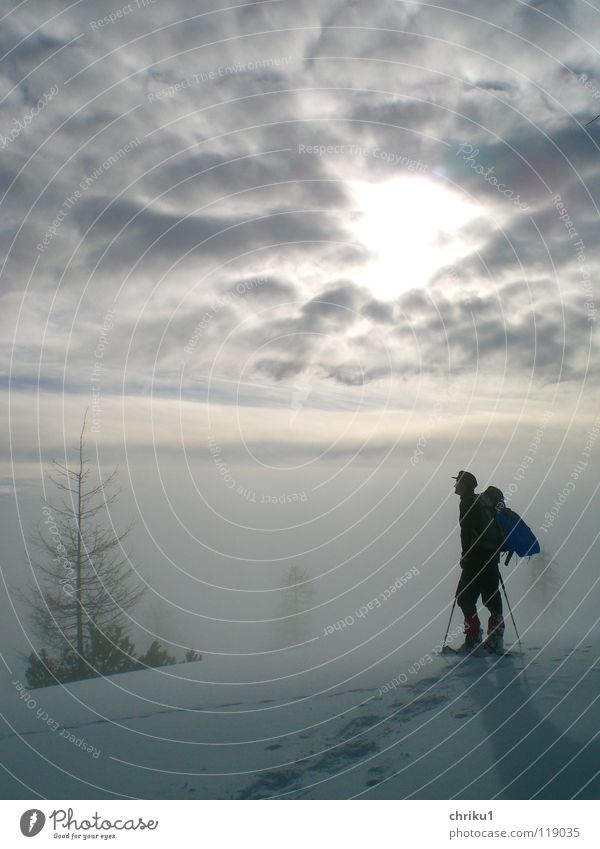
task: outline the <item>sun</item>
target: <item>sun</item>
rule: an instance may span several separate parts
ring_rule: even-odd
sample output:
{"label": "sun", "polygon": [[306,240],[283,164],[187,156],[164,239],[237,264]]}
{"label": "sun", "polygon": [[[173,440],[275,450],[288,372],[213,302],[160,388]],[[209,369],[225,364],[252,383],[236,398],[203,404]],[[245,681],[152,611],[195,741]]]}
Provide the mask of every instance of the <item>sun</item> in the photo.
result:
{"label": "sun", "polygon": [[353,181],[350,186],[354,202],[353,235],[372,253],[372,258],[355,277],[357,282],[369,287],[378,298],[390,301],[406,290],[425,285],[438,268],[451,264],[464,253],[468,245],[466,234],[459,232],[467,223],[478,215],[478,207],[431,179],[420,176],[407,176],[377,183],[362,181]]}

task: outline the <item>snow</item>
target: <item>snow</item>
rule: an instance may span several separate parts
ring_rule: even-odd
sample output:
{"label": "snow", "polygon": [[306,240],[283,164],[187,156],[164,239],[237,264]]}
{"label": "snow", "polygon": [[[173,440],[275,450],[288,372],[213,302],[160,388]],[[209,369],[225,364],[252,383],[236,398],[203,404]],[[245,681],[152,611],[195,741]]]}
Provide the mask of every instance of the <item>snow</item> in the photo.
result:
{"label": "snow", "polygon": [[[310,646],[293,650],[298,672],[287,668],[286,653],[247,658],[208,656],[198,662],[25,692],[16,673],[3,670],[1,711],[4,722],[0,744],[0,790],[4,799],[30,797],[84,799],[114,798],[237,799],[281,798],[324,799],[368,798],[375,799],[540,799],[599,798],[600,730],[598,643],[596,626],[571,645],[552,637],[537,645],[527,644],[521,656],[476,658],[435,654],[423,636],[421,655],[413,642],[382,660],[375,657],[371,663],[348,661],[345,673],[328,663],[310,666]],[[383,687],[399,677],[405,683]]]}

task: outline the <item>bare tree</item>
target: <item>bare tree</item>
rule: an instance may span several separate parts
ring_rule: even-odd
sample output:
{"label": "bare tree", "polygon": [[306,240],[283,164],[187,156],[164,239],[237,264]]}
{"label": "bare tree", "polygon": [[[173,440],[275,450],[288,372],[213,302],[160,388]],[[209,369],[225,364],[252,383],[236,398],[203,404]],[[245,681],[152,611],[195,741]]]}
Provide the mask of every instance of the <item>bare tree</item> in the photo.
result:
{"label": "bare tree", "polygon": [[310,607],[314,599],[314,589],[310,575],[307,572],[296,565],[291,565],[289,568],[285,577],[285,602],[288,612],[292,614],[297,614],[302,612]]}
{"label": "bare tree", "polygon": [[117,470],[93,483],[91,477],[90,459],[84,456],[84,440],[86,421],[85,415],[79,441],[77,461],[72,468],[53,461],[49,477],[59,494],[58,501],[44,499],[44,522],[38,529],[34,542],[44,555],[41,561],[34,564],[36,581],[27,598],[32,610],[33,627],[48,647],[61,652],[68,648],[76,652],[81,676],[94,664],[95,647],[98,643],[98,634],[110,635],[124,631],[126,613],[140,600],[145,588],[133,570],[123,544],[131,529],[131,525],[120,533],[102,524],[102,513],[112,506],[120,494],[116,484]]}
{"label": "bare tree", "polygon": [[288,569],[284,578],[284,587],[279,608],[279,616],[274,622],[274,640],[277,647],[290,647],[301,644],[310,638],[309,618],[307,612],[312,607],[315,597],[313,581],[309,573],[293,563]]}

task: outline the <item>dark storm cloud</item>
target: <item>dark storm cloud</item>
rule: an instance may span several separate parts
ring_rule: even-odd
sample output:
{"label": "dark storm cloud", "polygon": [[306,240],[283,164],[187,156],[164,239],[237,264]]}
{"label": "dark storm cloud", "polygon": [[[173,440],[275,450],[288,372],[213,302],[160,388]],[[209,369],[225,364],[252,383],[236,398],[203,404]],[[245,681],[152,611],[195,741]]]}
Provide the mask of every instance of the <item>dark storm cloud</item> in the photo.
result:
{"label": "dark storm cloud", "polygon": [[366,317],[371,319],[376,322],[381,323],[393,323],[394,319],[394,312],[392,304],[375,299],[371,299],[361,307],[361,314]]}
{"label": "dark storm cloud", "polygon": [[[340,347],[348,328],[361,318],[362,304],[374,304],[367,292],[349,281],[334,281],[315,297],[290,306],[295,314],[283,318],[271,317],[269,311],[261,313],[260,324],[252,324],[248,330],[243,329],[235,335],[235,350],[249,356],[254,374],[270,377],[277,382],[291,378],[311,370],[319,376],[332,379],[344,385],[356,385],[376,379],[382,370],[377,366],[372,367],[370,361],[366,367],[366,371],[359,366],[362,376],[358,377],[357,366],[343,363],[338,368],[332,365],[332,358],[341,355],[334,349]],[[236,322],[242,317],[249,317],[242,300],[236,304]],[[276,352],[278,356],[263,356],[267,352]],[[373,356],[374,346],[370,345],[369,358]],[[275,300],[275,310],[280,301]],[[355,338],[354,347],[359,343]],[[253,355],[253,350],[261,353]]]}
{"label": "dark storm cloud", "polygon": [[297,289],[289,282],[274,278],[261,277],[257,279],[240,278],[228,283],[223,290],[223,294],[234,293],[243,294],[244,300],[256,300],[261,303],[265,301],[277,303],[295,301],[298,295]]}
{"label": "dark storm cloud", "polygon": [[[598,258],[598,246],[594,231],[598,228],[593,213],[579,200],[568,201],[568,194],[564,199],[572,214],[573,230],[570,235],[556,208],[551,208],[536,216],[534,223],[525,215],[509,223],[506,227],[492,230],[475,251],[466,255],[452,266],[450,277],[448,269],[442,269],[435,275],[434,280],[452,279],[466,286],[472,281],[484,282],[493,291],[498,282],[504,283],[508,278],[520,277],[527,284],[530,279],[534,286],[536,280],[543,276],[552,281],[552,287],[558,297],[561,289],[561,278],[575,278],[578,273],[578,256],[575,244],[582,240],[588,260],[593,260]],[[539,232],[544,233],[544,238],[540,239]]]}
{"label": "dark storm cloud", "polygon": [[281,381],[297,375],[303,371],[304,366],[302,362],[287,361],[283,360],[262,359],[255,362],[254,366],[257,371],[277,381]]}
{"label": "dark storm cloud", "polygon": [[290,306],[295,313],[284,318],[271,318],[268,312],[261,314],[261,323],[240,334],[236,342],[248,349],[278,351],[278,358],[259,356],[252,361],[258,373],[267,374],[277,381],[295,375],[312,366],[316,366],[321,369],[319,355],[330,337],[343,339],[349,325],[353,324],[359,317],[357,309],[365,294],[350,281],[337,281],[313,298]]}
{"label": "dark storm cloud", "polygon": [[[42,64],[48,59],[62,49],[77,51],[81,49],[78,45],[77,33],[73,32],[69,37],[62,37],[41,31],[26,39],[12,55],[12,60],[14,64],[13,73],[16,83],[20,83],[20,88],[23,93],[32,97],[34,93],[30,84],[27,80],[23,81],[23,77],[29,74],[32,70]],[[4,44],[8,47],[9,38],[4,37]],[[10,47],[15,46],[13,41]]]}
{"label": "dark storm cloud", "polygon": [[427,290],[415,289],[411,289],[400,298],[398,302],[399,307],[403,314],[411,318],[414,313],[418,316],[426,314],[431,310],[431,298],[427,295]]}
{"label": "dark storm cloud", "polygon": [[111,204],[111,198],[98,197],[80,202],[77,219],[77,227],[82,234],[94,223],[92,232],[86,243],[97,246],[89,253],[90,262],[96,263],[102,254],[110,247],[103,260],[105,266],[127,269],[146,251],[157,252],[161,258],[176,259],[193,252],[197,258],[230,259],[259,245],[273,246],[302,243],[303,252],[318,251],[325,226],[330,238],[343,238],[344,232],[332,221],[328,221],[326,213],[309,211],[273,212],[266,211],[256,219],[252,216],[239,216],[234,214],[221,218],[197,215],[182,215],[136,204],[126,200]]}
{"label": "dark storm cloud", "polygon": [[[572,293],[560,303],[549,300],[545,281],[539,281],[533,288],[514,282],[498,289],[495,296],[464,296],[454,300],[434,295],[428,302],[421,292],[411,292],[399,300],[399,306],[411,321],[411,330],[415,335],[421,351],[424,372],[449,367],[458,371],[475,370],[485,375],[499,373],[529,375],[535,382],[544,383],[580,377],[589,369],[590,324],[577,294]],[[397,331],[401,339],[406,335],[406,328],[400,326]],[[515,303],[521,303],[521,309],[514,310]]]}
{"label": "dark storm cloud", "polygon": [[366,369],[361,368],[359,364],[343,364],[328,370],[328,377],[340,384],[348,386],[362,386],[381,379],[391,377],[391,370],[384,367],[374,367]]}
{"label": "dark storm cloud", "polygon": [[[143,183],[155,194],[175,197],[179,203],[186,201],[199,207],[209,207],[217,211],[232,202],[257,212],[269,208],[323,208],[338,209],[348,203],[348,193],[342,184],[331,180],[324,164],[317,157],[301,156],[290,159],[289,151],[248,155],[238,158],[194,150],[185,152],[168,163],[167,169],[158,168],[149,173]],[[294,144],[289,130],[285,137],[276,140],[277,147],[289,147]],[[274,148],[272,135],[269,147]],[[290,166],[292,161],[295,165],[294,170]]]}
{"label": "dark storm cloud", "polygon": [[[286,358],[262,360],[254,363],[258,370],[278,380],[298,374],[311,365],[333,381],[349,386],[359,386],[390,377],[424,373],[437,373],[449,367],[459,373],[474,368],[486,374],[506,371],[510,375],[526,373],[539,383],[569,379],[582,375],[586,368],[589,338],[589,324],[574,294],[561,305],[547,305],[547,281],[540,280],[533,287],[511,282],[493,296],[468,294],[454,300],[440,296],[439,292],[411,291],[398,300],[399,318],[394,327],[394,336],[412,343],[390,344],[392,364],[383,364],[384,352],[367,339],[360,342],[361,361],[347,361],[341,354],[337,365],[322,359],[322,348],[319,338],[311,336],[314,326],[307,327],[300,319],[264,326],[256,331],[255,342],[267,343],[270,338],[276,340],[273,346],[288,354]],[[321,334],[341,332],[334,317],[339,307],[331,307],[319,315],[319,320],[328,319],[329,326],[319,325]],[[313,299],[299,312],[303,315],[326,297],[323,292],[318,299]],[[350,289],[353,305],[358,306],[359,288]],[[337,291],[338,300],[348,300],[348,287],[342,287],[343,299]],[[290,359],[291,350],[295,349],[295,358]],[[356,351],[359,340],[354,339]],[[418,350],[419,362],[414,358]]]}
{"label": "dark storm cloud", "polygon": [[309,370],[344,386],[360,386],[395,377],[439,373],[449,370],[460,374],[474,369],[484,375],[507,373],[509,379],[521,374],[540,384],[581,377],[589,366],[589,325],[577,293],[573,292],[560,303],[548,301],[549,281],[541,279],[527,285],[517,281],[498,287],[494,294],[469,293],[446,295],[434,286],[424,290],[412,290],[397,300],[398,317],[395,321],[388,315],[383,325],[392,329],[392,335],[383,346],[378,337],[354,337],[352,343],[353,357],[341,345],[326,348],[328,338],[344,340],[347,324],[339,316],[361,314],[374,303],[359,287],[346,283],[324,291],[303,305],[295,318],[272,322],[265,322],[236,341],[244,347],[277,350],[280,356],[259,358],[252,361],[256,372],[280,382]]}
{"label": "dark storm cloud", "polygon": [[311,323],[311,327],[316,329],[321,327],[324,323],[331,322],[348,324],[354,322],[357,318],[356,308],[360,294],[359,289],[350,281],[341,281],[334,284],[306,303],[302,308],[302,313]]}
{"label": "dark storm cloud", "polygon": [[505,82],[498,80],[485,80],[478,80],[471,84],[473,87],[482,91],[499,92],[505,92],[513,90],[514,87]]}

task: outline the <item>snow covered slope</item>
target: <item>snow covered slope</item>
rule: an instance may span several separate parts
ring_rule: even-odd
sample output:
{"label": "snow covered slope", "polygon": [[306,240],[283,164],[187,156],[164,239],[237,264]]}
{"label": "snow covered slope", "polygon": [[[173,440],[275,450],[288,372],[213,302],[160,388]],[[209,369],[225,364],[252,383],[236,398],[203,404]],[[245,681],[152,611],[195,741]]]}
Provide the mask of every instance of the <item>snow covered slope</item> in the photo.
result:
{"label": "snow covered slope", "polygon": [[540,649],[529,645],[520,658],[468,658],[431,655],[397,657],[341,681],[324,666],[306,674],[287,676],[264,662],[222,670],[221,660],[214,657],[190,664],[26,692],[20,690],[18,678],[3,670],[0,792],[3,798],[241,798],[461,798],[465,799],[596,798],[600,795],[600,712],[598,702],[600,679],[597,643],[589,636],[569,650],[550,642]]}

